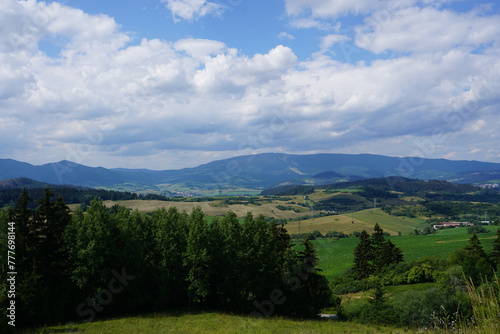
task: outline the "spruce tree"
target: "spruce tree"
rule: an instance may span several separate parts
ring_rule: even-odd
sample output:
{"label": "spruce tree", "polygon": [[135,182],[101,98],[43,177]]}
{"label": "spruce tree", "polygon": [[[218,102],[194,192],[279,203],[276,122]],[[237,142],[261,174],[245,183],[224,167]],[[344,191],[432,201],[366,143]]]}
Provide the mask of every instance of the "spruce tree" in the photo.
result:
{"label": "spruce tree", "polygon": [[382,247],[380,254],[379,253],[380,262],[382,265],[381,269],[382,268],[391,264],[396,264],[403,261],[403,255],[401,249],[397,247],[393,244],[391,240],[387,239],[389,240],[386,240]]}
{"label": "spruce tree", "polygon": [[382,230],[377,222],[374,227],[374,231],[371,237],[371,242],[373,249],[373,266],[375,271],[380,271],[386,263],[386,260],[383,253],[384,249],[385,239],[383,230]]}
{"label": "spruce tree", "polygon": [[319,259],[313,245],[306,236],[302,244],[301,245],[305,248],[299,252],[299,256],[301,267],[299,276],[301,280],[297,293],[298,300],[296,302],[296,314],[300,316],[312,317],[317,315],[320,311],[322,309],[333,305],[332,292],[329,286],[328,281],[321,273],[321,269],[318,268]]}
{"label": "spruce tree", "polygon": [[486,252],[485,252],[477,235],[474,233],[472,237],[469,240],[469,245],[466,246],[465,249],[467,253],[467,256],[471,257],[475,262],[479,261],[479,259],[483,258],[487,258]]}
{"label": "spruce tree", "polygon": [[480,241],[475,232],[469,240],[469,245],[465,246],[466,255],[463,262],[463,266],[464,274],[472,279],[475,284],[480,284],[483,280],[487,280],[491,278],[493,273],[493,269],[488,257],[482,246]]}
{"label": "spruce tree", "polygon": [[375,271],[371,262],[373,258],[373,247],[369,235],[364,229],[360,234],[359,241],[358,245],[354,248],[354,267],[351,269],[353,270],[355,279],[360,280],[368,277]]}

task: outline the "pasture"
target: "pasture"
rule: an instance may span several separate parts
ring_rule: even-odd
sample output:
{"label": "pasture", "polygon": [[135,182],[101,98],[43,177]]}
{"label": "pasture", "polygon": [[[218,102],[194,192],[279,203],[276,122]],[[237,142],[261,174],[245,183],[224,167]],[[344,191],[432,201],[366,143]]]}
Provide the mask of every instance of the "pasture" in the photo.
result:
{"label": "pasture", "polygon": [[[436,234],[422,235],[414,235],[394,236],[388,237],[396,246],[402,249],[405,261],[412,261],[420,259],[427,256],[440,256],[446,259],[455,249],[461,248],[467,245],[472,235],[468,234],[465,228],[454,228],[454,229],[439,230]],[[350,237],[334,241],[330,239],[320,239],[312,241],[318,253],[319,262],[319,266],[323,271],[324,275],[329,279],[351,267],[354,259],[353,252],[359,240],[358,238]],[[496,232],[499,227],[495,226],[487,226],[486,229],[490,232],[477,234],[486,252],[491,251]],[[373,228],[366,231],[372,234]]]}
{"label": "pasture", "polygon": [[306,334],[329,333],[392,333],[396,332],[403,333],[417,333],[417,330],[406,330],[393,327],[379,326],[372,326],[349,322],[343,322],[324,319],[310,320],[295,319],[280,317],[257,318],[244,315],[236,315],[214,312],[172,312],[106,320],[87,323],[48,327],[44,329],[44,333],[78,332],[87,334],[100,333],[141,333],[146,334],[169,333],[182,333],[203,334],[207,333],[230,334],[250,333],[261,334],[275,334],[302,333]]}
{"label": "pasture", "polygon": [[[376,209],[368,209],[348,214],[344,214],[328,216],[304,220],[300,221],[300,233],[306,233],[318,230],[324,235],[329,231],[341,231],[347,234],[357,231],[361,232],[363,230],[371,231],[377,222],[384,230],[392,235],[397,235],[400,231],[403,235],[407,235],[415,229],[422,226],[425,220],[420,218],[396,217],[389,214],[378,208]],[[286,229],[291,234],[299,234],[299,222],[295,221],[287,224]]]}

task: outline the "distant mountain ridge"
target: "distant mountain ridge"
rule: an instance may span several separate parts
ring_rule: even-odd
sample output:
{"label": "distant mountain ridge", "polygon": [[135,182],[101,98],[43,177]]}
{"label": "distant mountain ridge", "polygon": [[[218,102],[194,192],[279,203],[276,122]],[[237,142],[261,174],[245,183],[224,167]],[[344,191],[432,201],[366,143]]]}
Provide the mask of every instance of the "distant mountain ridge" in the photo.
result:
{"label": "distant mountain ridge", "polygon": [[215,161],[192,168],[157,171],[145,169],[135,169],[90,167],[68,161],[64,161],[37,166],[10,159],[0,159],[0,180],[27,178],[42,182],[61,185],[65,184],[97,188],[120,189],[132,191],[148,191],[167,192],[189,190],[195,193],[214,192],[221,189],[250,189],[259,190],[287,184],[322,184],[388,176],[401,176],[409,178],[446,180],[458,183],[477,183],[500,182],[500,163],[473,161],[455,161],[443,159],[402,158],[368,154],[326,154],[296,155],[276,153],[264,153],[261,154],[241,156]]}

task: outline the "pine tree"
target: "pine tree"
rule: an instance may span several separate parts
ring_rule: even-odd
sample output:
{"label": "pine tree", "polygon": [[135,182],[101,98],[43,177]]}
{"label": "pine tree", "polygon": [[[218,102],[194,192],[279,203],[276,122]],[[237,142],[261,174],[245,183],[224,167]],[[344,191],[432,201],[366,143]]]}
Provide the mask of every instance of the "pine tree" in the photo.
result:
{"label": "pine tree", "polygon": [[371,262],[373,258],[373,247],[371,241],[367,232],[364,229],[360,234],[359,241],[358,245],[354,248],[354,267],[351,269],[353,270],[355,279],[360,280],[368,277],[375,271]]}
{"label": "pine tree", "polygon": [[313,245],[306,236],[304,241],[301,245],[305,248],[299,252],[299,260],[301,264],[300,273],[299,275],[301,282],[296,295],[298,298],[295,303],[295,313],[300,316],[312,317],[317,315],[320,311],[322,309],[333,305],[332,292],[329,286],[328,281],[321,273],[321,269],[318,268],[319,259]]}
{"label": "pine tree", "polygon": [[493,269],[488,257],[482,246],[480,241],[475,232],[469,240],[469,245],[465,246],[466,255],[463,261],[463,266],[464,274],[472,279],[475,284],[480,284],[484,279],[488,280],[492,277],[493,273]]}
{"label": "pine tree", "polygon": [[371,238],[371,242],[373,249],[373,263],[374,271],[380,271],[386,263],[386,259],[385,259],[383,254],[384,250],[385,239],[383,230],[380,227],[378,223],[376,223]]}
{"label": "pine tree", "polygon": [[277,269],[278,273],[284,272],[285,256],[287,250],[293,246],[291,243],[291,238],[284,226],[283,221],[280,226],[276,225],[274,219],[271,224],[270,228],[276,248],[276,256],[278,260],[278,264]]}
{"label": "pine tree", "polygon": [[16,244],[17,266],[21,267],[26,261],[26,265],[33,260],[32,253],[32,247],[35,237],[33,220],[34,212],[28,207],[32,201],[26,188],[23,188],[20,196],[17,201],[14,209],[11,213],[10,221],[14,221],[16,224]]}
{"label": "pine tree", "polygon": [[403,261],[403,255],[401,249],[397,247],[393,244],[391,240],[387,239],[389,240],[386,240],[382,247],[381,251],[379,255],[381,267],[382,268],[391,264],[396,264]]}
{"label": "pine tree", "polygon": [[473,233],[473,235],[469,240],[469,245],[466,246],[465,249],[467,251],[467,255],[477,262],[479,259],[483,258],[487,258],[487,256],[476,233]]}

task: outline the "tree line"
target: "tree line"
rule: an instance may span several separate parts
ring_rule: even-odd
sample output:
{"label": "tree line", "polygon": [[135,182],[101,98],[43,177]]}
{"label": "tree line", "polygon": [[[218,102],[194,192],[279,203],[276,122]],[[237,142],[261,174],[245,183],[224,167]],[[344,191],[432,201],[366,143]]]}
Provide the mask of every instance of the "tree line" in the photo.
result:
{"label": "tree line", "polygon": [[[56,198],[60,195],[64,198],[65,203],[69,204],[82,203],[89,205],[92,199],[97,197],[103,200],[134,200],[138,199],[147,200],[171,200],[167,197],[156,194],[149,194],[145,195],[128,192],[116,191],[109,190],[84,188],[73,186],[56,186],[51,188],[54,193]],[[10,189],[0,189],[0,208],[10,206],[14,207],[17,201],[24,189],[18,188],[12,188]],[[29,195],[33,200],[29,204],[29,209],[36,209],[39,205],[39,201],[44,195],[45,188],[32,188],[28,189]]]}
{"label": "tree line", "polygon": [[[15,229],[17,282],[16,287],[16,318],[19,326],[35,326],[67,321],[91,321],[98,317],[187,308],[205,308],[267,316],[277,314],[300,316],[312,316],[335,301],[326,279],[318,268],[318,259],[312,244],[306,238],[297,251],[283,226],[268,223],[262,216],[254,218],[249,212],[241,225],[234,213],[230,212],[222,218],[216,218],[209,224],[199,206],[189,214],[173,207],[168,210],[159,209],[148,215],[120,207],[110,212],[99,198],[92,200],[85,213],[79,209],[71,213],[61,196],[54,200],[51,189],[45,189],[36,210],[29,208],[32,201],[27,191],[23,190],[14,208],[0,211],[2,238],[6,237],[9,222],[14,222]],[[6,279],[7,243],[2,242],[0,253],[1,266],[0,305],[4,313],[7,306]]]}

